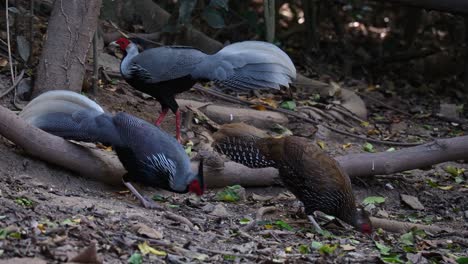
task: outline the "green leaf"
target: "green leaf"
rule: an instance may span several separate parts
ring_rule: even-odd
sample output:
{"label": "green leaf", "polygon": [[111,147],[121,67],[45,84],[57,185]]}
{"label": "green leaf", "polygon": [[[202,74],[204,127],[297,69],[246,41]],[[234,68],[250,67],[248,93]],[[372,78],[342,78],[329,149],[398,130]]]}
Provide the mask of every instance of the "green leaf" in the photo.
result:
{"label": "green leaf", "polygon": [[302,244],[298,247],[300,248],[298,249],[301,254],[308,254],[310,253],[310,249],[308,245]]}
{"label": "green leaf", "polygon": [[387,149],[386,152],[392,152],[396,150],[394,147],[391,147]]}
{"label": "green leaf", "polygon": [[431,179],[427,179],[426,181],[429,186],[435,188],[437,188],[439,186],[437,182],[436,182]]}
{"label": "green leaf", "polygon": [[294,111],[296,108],[296,103],[293,101],[285,101],[280,104],[280,107],[285,109]]}
{"label": "green leaf", "polygon": [[238,192],[240,191],[242,187],[239,185],[235,185],[233,186],[229,186],[224,189],[220,192],[217,193],[216,198],[221,201],[228,202],[235,202],[239,201],[240,197]]}
{"label": "green leaf", "polygon": [[163,196],[158,194],[154,194],[151,198],[152,200],[160,202],[164,202],[168,199],[167,198]]}
{"label": "green leaf", "polygon": [[381,260],[385,262],[386,263],[403,263],[405,262],[400,259],[400,255],[394,254],[391,255],[383,257],[381,257]]}
{"label": "green leaf", "polygon": [[208,6],[215,8],[221,8],[226,10],[227,12],[229,9],[229,8],[228,4],[229,0],[211,0]]}
{"label": "green leaf", "polygon": [[323,229],[322,230],[318,232],[318,233],[326,238],[333,238],[335,237],[330,231]]}
{"label": "green leaf", "polygon": [[318,241],[314,241],[311,243],[311,247],[315,249],[318,249],[322,247],[324,245],[320,242]]}
{"label": "green leaf", "polygon": [[363,146],[363,150],[367,152],[371,152],[371,153],[375,152],[374,146],[370,143],[366,142]]}
{"label": "green leaf", "polygon": [[7,237],[17,239],[21,239],[21,233],[17,232],[13,232],[7,235],[9,236]]}
{"label": "green leaf", "polygon": [[242,225],[246,225],[250,223],[251,221],[251,220],[247,218],[243,218],[239,220],[239,223]]}
{"label": "green leaf", "polygon": [[450,174],[454,177],[456,177],[462,175],[464,173],[465,169],[461,168],[459,168],[452,166],[449,165],[444,168],[444,169],[446,172]]}
{"label": "green leaf", "polygon": [[376,246],[379,250],[381,255],[388,255],[390,252],[391,248],[386,246],[385,245],[380,243],[376,241],[375,244]]}
{"label": "green leaf", "polygon": [[71,226],[75,224],[71,221],[73,220],[71,220],[67,218],[67,219],[64,220],[60,223],[63,225],[70,225]]}
{"label": "green leaf", "polygon": [[223,255],[224,260],[233,261],[235,261],[236,257],[231,255]]}
{"label": "green leaf", "polygon": [[131,264],[141,264],[143,263],[143,259],[141,254],[136,252],[132,254],[128,260],[128,263]]}
{"label": "green leaf", "polygon": [[456,260],[458,264],[468,264],[468,257],[461,257]]}
{"label": "green leaf", "polygon": [[2,240],[6,238],[7,236],[7,230],[5,229],[0,229],[0,240]]}
{"label": "green leaf", "polygon": [[322,254],[331,254],[337,249],[337,245],[334,245],[327,244],[323,245],[323,246],[319,248],[319,252]]}
{"label": "green leaf", "polygon": [[27,207],[31,207],[33,205],[33,201],[31,201],[31,200],[27,198],[22,197],[20,198],[15,199],[15,203],[16,203],[22,206]]}
{"label": "green leaf", "polygon": [[277,226],[281,229],[291,231],[295,230],[290,226],[290,225],[285,222],[281,220],[277,220],[275,223],[276,227]]}
{"label": "green leaf", "polygon": [[465,180],[460,176],[456,176],[454,179],[457,184],[459,184],[463,182]]}
{"label": "green leaf", "polygon": [[385,202],[385,197],[375,196],[369,196],[364,199],[362,203],[365,205],[372,204],[380,204]]}
{"label": "green leaf", "polygon": [[209,26],[216,29],[223,28],[225,25],[224,19],[221,13],[217,10],[213,8],[208,7],[203,10],[202,15],[203,19],[207,22]]}
{"label": "green leaf", "polygon": [[402,247],[404,252],[409,253],[415,253],[417,251],[415,247],[413,246],[407,245],[405,245]]}
{"label": "green leaf", "polygon": [[407,233],[406,233],[401,236],[400,237],[399,241],[405,245],[410,245],[408,246],[414,245],[414,237],[413,232],[409,232]]}

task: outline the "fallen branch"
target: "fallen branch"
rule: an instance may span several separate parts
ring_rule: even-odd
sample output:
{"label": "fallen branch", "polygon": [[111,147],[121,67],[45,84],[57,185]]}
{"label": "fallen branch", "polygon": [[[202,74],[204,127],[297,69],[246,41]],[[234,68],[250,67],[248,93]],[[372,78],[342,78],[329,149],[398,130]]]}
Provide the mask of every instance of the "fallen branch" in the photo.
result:
{"label": "fallen branch", "polygon": [[164,214],[165,217],[172,220],[176,221],[179,223],[184,224],[192,230],[194,229],[194,224],[188,219],[180,215],[178,215],[169,211],[166,211]]}
{"label": "fallen branch", "polygon": [[121,177],[124,173],[124,169],[115,155],[111,155],[103,151],[90,149],[70,142],[47,133],[27,123],[22,119],[11,111],[0,105],[0,134],[21,147],[29,154],[38,158],[61,167],[69,169],[82,175],[103,182],[111,184],[121,183]]}
{"label": "fallen branch", "polygon": [[206,115],[210,119],[219,124],[234,123],[245,122],[255,127],[264,128],[272,128],[273,125],[278,124],[284,125],[289,122],[288,118],[283,114],[271,111],[260,111],[252,109],[233,107],[202,103],[196,101],[179,99],[177,101],[180,107],[195,107]]}
{"label": "fallen branch", "polygon": [[463,160],[468,160],[468,136],[457,137],[445,139],[438,139],[432,142],[417,146],[403,149],[391,152],[369,153],[350,154],[344,156],[336,157],[336,159],[348,174],[351,177],[363,177],[381,174],[385,175],[408,170],[422,168],[448,161]]}
{"label": "fallen branch", "polygon": [[[28,124],[10,110],[0,106],[0,134],[23,148],[28,154],[48,162],[55,164],[96,180],[112,184],[121,184],[121,177],[125,171],[115,154],[96,149],[92,149],[71,143],[61,138],[51,135]],[[439,139],[433,142],[392,152],[354,154],[337,157],[337,160],[351,178],[370,176],[380,174],[387,174],[425,167],[435,164],[453,160],[468,160],[468,136],[445,139]],[[255,186],[270,186],[278,183],[278,172],[275,168],[251,169],[233,162],[226,162],[213,152],[206,160],[204,170],[207,186],[211,188],[215,188],[238,184],[248,187]],[[193,167],[199,166],[194,162]]]}
{"label": "fallen branch", "polygon": [[[418,143],[409,143],[379,140],[371,138],[361,135],[354,134],[340,129],[338,129],[326,124],[319,124],[336,133],[364,140],[368,142],[379,144],[391,145],[396,146],[403,146],[407,147],[421,145]],[[236,103],[240,103],[244,105],[252,106],[256,104],[226,94],[216,91],[212,89],[206,89],[201,86],[196,84],[193,88],[203,93],[214,96],[229,102]],[[305,121],[314,125],[318,125],[319,123],[311,118],[305,117],[299,113],[285,109],[281,108],[274,108],[267,105],[263,105],[266,109],[277,112],[289,115]]]}
{"label": "fallen branch", "polygon": [[15,78],[13,83],[12,86],[11,86],[6,90],[2,93],[0,94],[0,98],[4,97],[6,95],[14,89],[20,82],[23,78],[24,72],[24,68],[19,75]]}
{"label": "fallen branch", "polygon": [[447,232],[452,233],[454,232],[462,236],[468,236],[468,231],[455,230],[434,225],[425,225],[399,221],[383,219],[379,218],[371,217],[370,219],[374,228],[381,228],[389,232],[398,233],[405,233],[409,231],[414,228],[425,231],[430,233],[434,233]]}
{"label": "fallen branch", "polygon": [[269,206],[267,207],[262,207],[257,211],[255,219],[247,225],[241,229],[243,232],[247,232],[251,230],[256,227],[259,221],[262,221],[263,215],[269,213],[276,211],[278,209],[274,206]]}
{"label": "fallen branch", "polygon": [[[45,132],[29,124],[7,108],[0,106],[0,134],[14,143],[23,148],[26,153],[37,158],[70,170],[91,179],[113,185],[122,185],[122,180],[121,176],[125,174],[125,170],[115,154],[95,148],[95,149],[72,143],[68,141]],[[278,176],[277,170],[272,168],[258,169],[251,169],[239,164],[232,162],[215,162],[211,159],[204,168],[205,182],[209,188],[226,187],[224,186],[239,184],[246,186],[269,186],[274,185]],[[199,164],[195,162],[192,164],[195,168]]]}

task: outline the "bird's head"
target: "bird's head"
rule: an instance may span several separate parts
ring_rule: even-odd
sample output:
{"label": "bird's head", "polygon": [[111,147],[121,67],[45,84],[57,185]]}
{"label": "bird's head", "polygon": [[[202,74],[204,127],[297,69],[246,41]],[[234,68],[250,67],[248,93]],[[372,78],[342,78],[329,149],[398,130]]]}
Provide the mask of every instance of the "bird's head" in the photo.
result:
{"label": "bird's head", "polygon": [[372,232],[372,226],[370,218],[368,212],[363,209],[364,208],[358,207],[356,210],[356,215],[355,226],[357,230],[365,234],[371,234]]}
{"label": "bird's head", "polygon": [[109,42],[109,46],[114,46],[119,47],[122,51],[126,51],[127,47],[132,43],[129,39],[122,37],[117,40],[110,43]]}
{"label": "bird's head", "polygon": [[199,196],[203,195],[205,188],[204,184],[203,165],[203,158],[201,158],[200,161],[198,169],[198,173],[193,180],[189,183],[188,190],[189,192],[194,193]]}
{"label": "bird's head", "polygon": [[285,139],[284,137],[280,138],[268,137],[270,138],[263,138],[258,140],[255,145],[264,156],[268,159],[270,159],[276,162],[280,161],[285,158],[284,157],[284,147]]}

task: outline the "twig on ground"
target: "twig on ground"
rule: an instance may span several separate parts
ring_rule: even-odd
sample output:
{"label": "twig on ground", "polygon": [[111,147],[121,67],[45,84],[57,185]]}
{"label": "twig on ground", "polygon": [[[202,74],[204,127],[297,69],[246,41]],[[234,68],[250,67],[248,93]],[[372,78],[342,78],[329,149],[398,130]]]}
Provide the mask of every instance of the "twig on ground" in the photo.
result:
{"label": "twig on ground", "polygon": [[361,92],[355,92],[359,95],[366,98],[367,99],[373,102],[389,109],[404,115],[408,116],[412,116],[410,113],[403,111],[387,104],[381,101],[376,99],[371,96]]}
{"label": "twig on ground", "polygon": [[186,225],[192,230],[194,229],[194,224],[188,219],[180,215],[178,215],[174,213],[168,211],[164,213],[164,216],[169,219],[173,220]]}
{"label": "twig on ground", "polygon": [[13,82],[12,86],[11,86],[5,91],[1,94],[0,93],[0,98],[4,97],[6,95],[12,91],[19,83],[23,78],[24,72],[24,68],[20,73],[14,81],[13,79]]}
{"label": "twig on ground", "polygon": [[241,229],[241,231],[246,232],[250,231],[252,229],[256,226],[258,222],[262,220],[263,216],[268,213],[273,212],[277,210],[275,206],[271,206],[267,207],[262,207],[257,211],[255,219],[250,223]]}
{"label": "twig on ground", "polygon": [[[355,134],[341,130],[325,124],[320,124],[324,127],[334,132],[355,138],[361,139],[372,143],[389,145],[398,146],[405,146],[405,147],[421,145],[423,143],[406,143],[402,142],[386,141],[369,138],[365,136]],[[254,104],[244,100],[225,94],[215,91],[212,89],[205,89],[200,85],[196,84],[193,88],[204,93],[214,96],[233,103],[240,103],[246,105],[254,105]],[[274,108],[267,105],[264,105],[266,109],[273,111],[279,112],[285,114],[298,118],[313,124],[318,125],[319,123],[312,119],[303,116],[296,112],[280,108]]]}

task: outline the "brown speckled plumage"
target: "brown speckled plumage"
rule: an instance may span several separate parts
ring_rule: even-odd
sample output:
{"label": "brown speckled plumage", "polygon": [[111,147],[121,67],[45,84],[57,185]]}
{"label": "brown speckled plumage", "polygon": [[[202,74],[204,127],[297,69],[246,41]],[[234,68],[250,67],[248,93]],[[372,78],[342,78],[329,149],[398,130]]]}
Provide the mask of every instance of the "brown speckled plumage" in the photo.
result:
{"label": "brown speckled plumage", "polygon": [[[228,136],[218,135],[215,140],[215,149],[220,150],[219,143],[223,145],[224,151],[220,151],[233,160],[253,168],[258,168],[257,164],[262,164],[264,168],[268,162],[273,167],[278,168],[280,177],[285,187],[293,193],[304,205],[307,214],[312,215],[314,211],[321,211],[327,214],[335,216],[365,232],[370,232],[370,221],[366,212],[356,207],[350,179],[335,160],[318,147],[315,142],[308,139],[294,136],[275,138],[263,136],[252,136],[250,132],[242,134],[242,127],[233,126],[237,131]],[[246,159],[238,157],[255,157],[260,156],[258,160],[254,158]],[[243,153],[251,150],[254,154],[250,155]]]}

